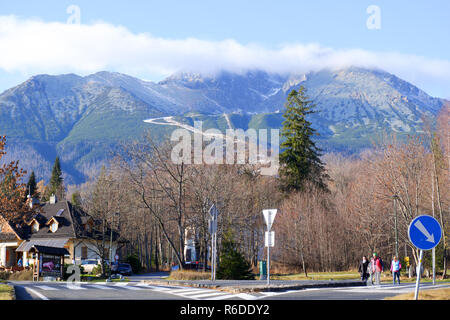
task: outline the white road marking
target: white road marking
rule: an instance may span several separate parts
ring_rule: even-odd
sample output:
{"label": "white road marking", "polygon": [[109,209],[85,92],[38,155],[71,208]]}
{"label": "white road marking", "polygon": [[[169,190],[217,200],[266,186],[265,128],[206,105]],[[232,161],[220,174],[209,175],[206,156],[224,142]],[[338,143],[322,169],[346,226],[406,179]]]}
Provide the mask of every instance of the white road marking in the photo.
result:
{"label": "white road marking", "polygon": [[211,299],[208,300],[221,300],[225,299],[234,298],[236,297],[236,295],[230,294],[228,295],[224,295],[216,297],[212,297]]}
{"label": "white road marking", "polygon": [[113,285],[117,286],[127,286],[128,284],[128,282],[118,282]]}
{"label": "white road marking", "polygon": [[86,288],[84,288],[80,285],[81,286],[76,285],[72,285],[70,286],[66,286],[64,287],[70,290],[86,290]]}
{"label": "white road marking", "polygon": [[51,290],[58,290],[60,289],[44,285],[40,285],[38,286],[34,286],[35,288],[39,288],[39,289],[48,291]]}
{"label": "white road marking", "polygon": [[119,286],[122,288],[130,290],[144,290],[144,288],[142,288],[134,286]]}
{"label": "white road marking", "polygon": [[198,298],[211,297],[219,295],[226,295],[229,293],[223,292],[207,292],[209,293],[204,293],[196,295],[189,296],[189,298],[198,299]]}
{"label": "white road marking", "polygon": [[255,300],[259,299],[259,297],[252,295],[244,293],[240,293],[235,296],[245,300]]}
{"label": "white road marking", "polygon": [[110,286],[104,285],[89,285],[88,289],[89,288],[95,288],[105,290],[113,290],[115,289]]}
{"label": "white road marking", "polygon": [[[201,292],[205,292],[205,289],[197,289],[187,288],[185,289],[178,289],[172,290],[172,292],[177,293],[183,294],[196,293]],[[208,290],[207,288],[206,290]]]}
{"label": "white road marking", "polygon": [[42,300],[50,300],[47,297],[31,288],[25,287],[25,290],[30,292],[37,296],[38,297]]}

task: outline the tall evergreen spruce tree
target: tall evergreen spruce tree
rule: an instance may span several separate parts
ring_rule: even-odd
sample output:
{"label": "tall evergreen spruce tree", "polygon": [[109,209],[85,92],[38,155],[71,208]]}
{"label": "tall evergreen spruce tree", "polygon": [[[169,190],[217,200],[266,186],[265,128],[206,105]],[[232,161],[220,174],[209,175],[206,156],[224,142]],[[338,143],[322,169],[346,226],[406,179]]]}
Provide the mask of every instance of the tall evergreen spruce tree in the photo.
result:
{"label": "tall evergreen spruce tree", "polygon": [[280,164],[279,174],[281,181],[281,186],[284,191],[303,190],[306,182],[310,182],[314,185],[326,191],[327,189],[325,181],[328,177],[325,172],[324,166],[320,158],[320,150],[316,145],[312,138],[316,134],[316,130],[312,128],[311,123],[305,118],[310,114],[315,113],[314,109],[316,105],[306,95],[306,90],[302,85],[297,92],[294,88],[289,94],[285,106],[286,110],[283,116],[285,119],[281,133],[282,139],[285,140],[281,143]]}
{"label": "tall evergreen spruce tree", "polygon": [[31,195],[32,197],[36,197],[37,195],[37,185],[34,171],[31,172],[26,188],[27,195]]}
{"label": "tall evergreen spruce tree", "polygon": [[45,201],[46,200],[48,200],[52,194],[56,195],[59,199],[63,199],[65,196],[65,192],[63,182],[62,174],[59,157],[56,157],[52,170],[52,172],[49,184],[46,189]]}

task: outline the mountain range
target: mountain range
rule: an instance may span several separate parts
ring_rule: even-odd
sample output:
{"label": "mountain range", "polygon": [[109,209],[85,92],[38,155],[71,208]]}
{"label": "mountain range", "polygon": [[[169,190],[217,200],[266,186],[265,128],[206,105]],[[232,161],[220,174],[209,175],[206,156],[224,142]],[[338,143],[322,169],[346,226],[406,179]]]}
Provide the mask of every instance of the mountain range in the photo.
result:
{"label": "mountain range", "polygon": [[206,75],[190,73],[177,73],[159,82],[144,81],[124,74],[104,71],[83,77],[74,74],[56,75],[37,75],[18,85],[3,92],[0,96],[0,135],[7,135],[8,153],[6,160],[21,159],[21,166],[29,171],[34,170],[39,178],[48,179],[53,161],[58,154],[62,162],[66,183],[81,183],[96,173],[102,162],[111,156],[110,151],[118,147],[119,143],[139,139],[147,131],[160,142],[175,128],[168,125],[144,122],[144,120],[169,116],[179,122],[193,125],[194,120],[203,120],[203,129],[215,127],[223,131],[230,126],[244,129],[281,128],[283,119],[282,114],[288,92],[302,85],[306,87],[308,96],[317,104],[316,113],[311,116],[311,120],[319,135],[316,140],[324,152],[335,151],[354,153],[371,146],[371,140],[382,133],[396,132],[400,137],[422,131],[424,117],[434,119],[446,100],[431,96],[413,85],[385,71],[352,67],[339,70],[324,70],[302,74],[271,74],[258,70],[241,73],[221,72],[214,75]]}

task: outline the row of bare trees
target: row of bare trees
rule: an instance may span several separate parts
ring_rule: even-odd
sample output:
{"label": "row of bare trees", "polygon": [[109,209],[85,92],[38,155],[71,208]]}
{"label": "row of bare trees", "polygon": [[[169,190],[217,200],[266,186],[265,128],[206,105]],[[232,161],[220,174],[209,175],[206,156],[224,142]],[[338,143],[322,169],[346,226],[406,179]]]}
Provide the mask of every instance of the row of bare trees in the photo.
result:
{"label": "row of bare trees", "polygon": [[281,203],[281,214],[275,224],[278,242],[276,251],[283,263],[296,264],[314,270],[343,270],[357,266],[358,261],[362,255],[370,256],[373,251],[379,253],[389,262],[392,256],[396,254],[396,241],[398,245],[398,253],[400,257],[411,256],[413,265],[418,263],[419,252],[410,242],[408,236],[408,226],[415,216],[426,214],[434,216],[440,223],[444,232],[442,239],[436,250],[437,260],[444,277],[447,271],[449,258],[448,237],[450,230],[450,214],[449,171],[450,161],[449,146],[450,142],[449,111],[448,106],[439,117],[436,131],[427,130],[422,134],[409,137],[405,140],[399,141],[394,136],[386,137],[372,150],[364,152],[356,158],[345,158],[339,155],[327,154],[324,159],[330,179],[328,186],[330,192],[324,192],[311,188],[307,192],[292,194]]}
{"label": "row of bare trees", "polygon": [[[427,214],[435,216],[444,228],[444,236],[437,249],[437,256],[445,275],[447,267],[450,218],[449,171],[450,159],[449,112],[447,107],[439,116],[436,132],[429,131],[397,141],[394,135],[386,138],[373,149],[354,157],[346,157],[335,154],[325,155],[323,159],[329,179],[326,191],[311,185],[302,191],[286,193],[280,191],[278,177],[262,176],[256,165],[215,165],[176,163],[170,160],[171,144],[155,145],[149,136],[145,141],[126,146],[121,154],[115,157],[108,169],[103,170],[97,180],[86,184],[80,190],[82,206],[90,213],[102,218],[108,226],[118,231],[127,238],[126,253],[136,253],[145,269],[158,270],[176,264],[183,266],[186,261],[185,250],[186,240],[195,240],[198,261],[206,266],[209,256],[210,236],[208,232],[209,207],[214,203],[220,211],[218,240],[223,233],[231,230],[239,247],[254,267],[264,256],[264,224],[261,211],[270,207],[280,209],[273,226],[277,239],[272,258],[278,263],[307,270],[345,270],[356,267],[361,256],[377,252],[388,261],[396,251],[394,195],[396,200],[398,245],[400,257],[411,256],[417,264],[418,253],[409,241],[407,231],[410,221],[418,215]],[[113,224],[113,213],[121,213]]]}

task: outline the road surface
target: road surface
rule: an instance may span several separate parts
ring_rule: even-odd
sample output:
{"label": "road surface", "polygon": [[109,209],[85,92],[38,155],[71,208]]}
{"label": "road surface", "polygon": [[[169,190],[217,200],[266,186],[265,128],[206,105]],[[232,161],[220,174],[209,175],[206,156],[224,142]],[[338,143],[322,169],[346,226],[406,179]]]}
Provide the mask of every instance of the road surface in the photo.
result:
{"label": "road surface", "polygon": [[[380,286],[306,289],[300,290],[290,290],[279,292],[233,293],[210,289],[176,286],[146,285],[136,281],[113,283],[81,283],[77,285],[68,286],[67,283],[53,282],[18,282],[11,282],[15,287],[17,300],[136,300],[252,300],[378,300],[404,293],[414,292],[414,284],[390,285],[384,284]],[[432,286],[432,284],[421,284],[421,290],[436,288],[450,287],[450,283]]]}

